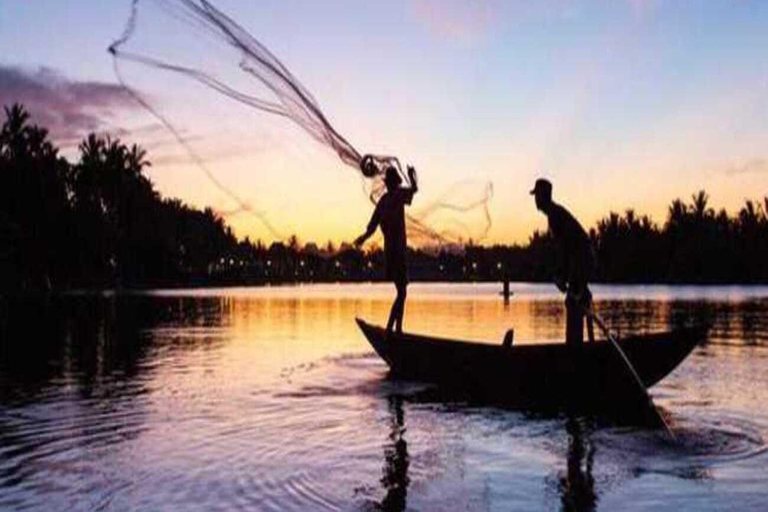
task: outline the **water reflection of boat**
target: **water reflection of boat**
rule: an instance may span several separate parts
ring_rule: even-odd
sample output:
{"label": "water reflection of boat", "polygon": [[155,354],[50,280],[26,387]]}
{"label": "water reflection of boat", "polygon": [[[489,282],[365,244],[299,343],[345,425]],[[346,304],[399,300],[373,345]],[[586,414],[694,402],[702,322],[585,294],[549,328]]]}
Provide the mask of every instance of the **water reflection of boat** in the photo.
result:
{"label": "water reflection of boat", "polygon": [[407,443],[403,437],[405,430],[405,425],[403,405],[403,397],[396,395],[388,397],[389,408],[392,415],[391,419],[389,439],[384,451],[385,461],[381,483],[386,493],[380,505],[380,509],[387,511],[405,511],[408,485],[410,481],[408,475],[409,459]]}
{"label": "water reflection of boat", "polygon": [[580,422],[578,418],[569,415],[566,422],[566,429],[568,436],[567,464],[566,471],[559,476],[558,480],[561,502],[563,511],[595,511],[598,500],[592,471],[594,462],[594,448],[589,436],[589,432]]}
{"label": "water reflection of boat", "polygon": [[[375,350],[388,364],[395,375],[418,380],[424,380],[462,389],[492,399],[519,406],[544,407],[564,405],[588,408],[616,407],[639,393],[636,383],[628,379],[626,370],[613,347],[606,341],[585,344],[581,350],[575,351],[562,344],[529,344],[510,347],[436,338],[412,334],[391,335],[388,339],[384,330],[358,319],[357,323]],[[628,337],[619,342],[646,386],[652,386],[674,370],[706,336],[706,328],[683,328],[668,332]]]}

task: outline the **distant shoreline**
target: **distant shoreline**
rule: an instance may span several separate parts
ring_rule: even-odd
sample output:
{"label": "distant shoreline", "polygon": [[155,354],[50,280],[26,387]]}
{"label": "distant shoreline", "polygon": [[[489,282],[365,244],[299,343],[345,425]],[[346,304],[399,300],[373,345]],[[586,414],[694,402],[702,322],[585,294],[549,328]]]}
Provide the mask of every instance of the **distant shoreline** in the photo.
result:
{"label": "distant shoreline", "polygon": [[[251,289],[292,289],[334,286],[359,285],[363,286],[380,285],[385,287],[392,284],[384,280],[367,281],[363,280],[350,281],[292,281],[255,283],[212,283],[192,285],[183,284],[116,288],[77,288],[45,291],[37,290],[15,293],[0,293],[0,299],[56,297],[126,296],[168,292],[171,294],[184,291],[199,292],[222,290]],[[727,288],[752,290],[764,288],[768,297],[768,283],[668,283],[658,282],[640,283],[594,282],[590,285],[599,288],[629,288],[710,289],[714,290]],[[485,285],[498,284],[498,291],[502,291],[502,282],[489,280],[481,281],[460,281],[412,280],[411,284],[422,285]],[[534,285],[545,287],[550,284],[554,295],[560,294],[553,283],[542,281],[509,281],[513,294],[520,291],[514,288]]]}
{"label": "distant shoreline", "polygon": [[[86,289],[101,290],[278,285],[295,283],[376,282],[385,278],[383,249],[373,244],[363,251],[348,244],[301,242],[294,234],[283,241],[266,244],[259,240],[239,239],[221,215],[209,208],[201,210],[174,198],[163,198],[144,171],[150,163],[143,148],[92,134],[79,147],[79,160],[71,162],[60,156],[44,128],[29,123],[29,113],[19,104],[6,109],[6,120],[0,134],[0,294],[50,293]],[[593,282],[634,284],[737,285],[768,284],[768,196],[746,202],[736,214],[712,208],[705,190],[693,194],[689,202],[674,198],[663,225],[630,209],[621,214],[610,212],[588,231],[598,262]],[[535,230],[525,245],[479,245],[473,239],[429,248],[408,249],[408,270],[411,282],[549,282],[558,263],[553,237]],[[353,222],[362,227],[364,218]]]}

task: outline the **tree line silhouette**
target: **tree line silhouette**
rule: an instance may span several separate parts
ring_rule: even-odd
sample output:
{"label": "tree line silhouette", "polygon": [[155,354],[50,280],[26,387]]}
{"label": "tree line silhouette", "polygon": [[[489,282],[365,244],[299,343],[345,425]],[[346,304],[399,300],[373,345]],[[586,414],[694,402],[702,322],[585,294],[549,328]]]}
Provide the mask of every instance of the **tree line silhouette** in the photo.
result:
{"label": "tree line silhouette", "polygon": [[[145,151],[136,145],[127,146],[118,139],[91,134],[79,146],[79,159],[73,163],[63,158],[48,137],[46,129],[30,123],[29,114],[20,104],[5,108],[6,119],[0,131],[0,293],[55,289],[248,284],[288,282],[362,281],[383,279],[384,257],[378,247],[363,252],[347,244],[319,247],[313,243],[300,244],[296,237],[266,246],[260,241],[238,240],[222,218],[209,208],[199,210],[176,199],[162,198],[144,172],[150,164]],[[701,190],[687,203],[677,198],[671,203],[663,226],[629,209],[623,214],[611,213],[589,231],[599,260],[596,281],[653,283],[768,283],[768,196],[759,201],[748,200],[734,217],[710,207],[707,194]],[[553,262],[550,239],[546,233],[535,232],[525,245],[480,246],[469,243],[462,247],[409,250],[409,273],[413,280],[466,281],[549,281]]]}

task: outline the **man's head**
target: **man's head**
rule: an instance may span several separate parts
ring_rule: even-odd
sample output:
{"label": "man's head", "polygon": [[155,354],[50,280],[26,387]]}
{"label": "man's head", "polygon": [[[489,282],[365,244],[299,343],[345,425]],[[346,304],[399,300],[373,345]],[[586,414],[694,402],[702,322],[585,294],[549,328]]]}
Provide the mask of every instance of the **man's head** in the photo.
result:
{"label": "man's head", "polygon": [[552,202],[552,184],[548,180],[540,178],[536,180],[534,188],[530,192],[535,198],[537,208],[541,211],[545,212]]}
{"label": "man's head", "polygon": [[394,190],[402,184],[402,179],[399,173],[395,167],[390,166],[386,170],[385,175],[384,182],[388,190]]}
{"label": "man's head", "polygon": [[375,161],[372,155],[365,155],[362,159],[360,165],[361,171],[364,176],[368,178],[374,177],[378,171]]}

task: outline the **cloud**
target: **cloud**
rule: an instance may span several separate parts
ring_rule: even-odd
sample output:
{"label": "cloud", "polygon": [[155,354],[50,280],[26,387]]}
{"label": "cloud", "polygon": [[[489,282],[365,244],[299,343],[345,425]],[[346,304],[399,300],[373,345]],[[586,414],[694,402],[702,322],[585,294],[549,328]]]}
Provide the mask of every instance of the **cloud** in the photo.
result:
{"label": "cloud", "polygon": [[473,39],[486,33],[497,17],[496,9],[497,5],[491,0],[413,0],[411,5],[413,14],[416,20],[426,24],[432,31],[441,36],[458,39]]}
{"label": "cloud", "polygon": [[[415,20],[426,25],[432,32],[439,36],[458,40],[473,41],[488,34],[503,24],[512,23],[522,24],[542,20],[550,20],[573,19],[585,14],[592,0],[541,0],[537,1],[525,0],[410,0],[411,14]],[[620,0],[634,17],[644,19],[655,15],[663,6],[665,0]],[[613,4],[613,0],[601,0],[607,4]]]}
{"label": "cloud", "polygon": [[51,68],[41,67],[36,70],[29,70],[17,67],[0,65],[0,105],[8,106],[14,103],[22,103],[30,113],[34,123],[49,129],[52,139],[64,147],[76,144],[88,133],[96,131],[120,131],[112,122],[118,112],[127,109],[136,109],[137,105],[119,85],[93,81],[75,81],[67,79]]}
{"label": "cloud", "polygon": [[764,173],[768,173],[768,159],[760,158],[754,158],[742,164],[729,167],[725,172],[726,174],[731,176],[747,174]]}
{"label": "cloud", "polygon": [[628,0],[631,8],[636,15],[643,16],[650,15],[656,12],[661,6],[662,0]]}

